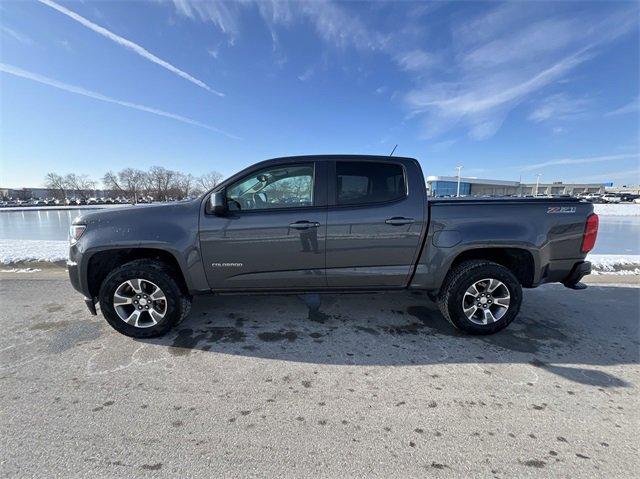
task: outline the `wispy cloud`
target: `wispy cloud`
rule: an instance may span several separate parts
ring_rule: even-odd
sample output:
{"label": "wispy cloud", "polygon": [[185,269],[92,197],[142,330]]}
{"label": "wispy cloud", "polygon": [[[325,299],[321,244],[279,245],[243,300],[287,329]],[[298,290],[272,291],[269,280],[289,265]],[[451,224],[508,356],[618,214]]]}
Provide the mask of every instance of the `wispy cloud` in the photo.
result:
{"label": "wispy cloud", "polygon": [[302,74],[298,75],[298,79],[303,82],[307,81],[313,76],[315,72],[315,68],[312,66],[308,66]]}
{"label": "wispy cloud", "polygon": [[224,96],[224,94],[211,88],[205,83],[153,54],[141,46],[112,32],[109,30],[96,24],[74,12],[50,0],[37,0],[41,3],[67,16],[89,29],[130,50],[149,61],[154,63],[206,90],[219,96]]}
{"label": "wispy cloud", "polygon": [[31,38],[8,27],[4,26],[0,26],[0,30],[3,34],[12,38],[17,41],[26,45],[30,45],[34,43]]}
{"label": "wispy cloud", "polygon": [[544,98],[538,103],[528,116],[528,119],[537,123],[548,121],[571,120],[583,116],[591,102],[585,98],[572,98],[563,93],[559,93]]}
{"label": "wispy cloud", "polygon": [[622,115],[626,114],[633,113],[640,111],[640,98],[636,98],[629,103],[621,107],[606,113],[605,114],[606,117]]}
{"label": "wispy cloud", "polygon": [[0,63],[0,71],[15,76],[30,80],[69,92],[105,102],[114,104],[168,118],[215,132],[236,140],[242,139],[215,127],[214,127],[183,116],[164,111],[154,108],[130,102],[116,99],[79,87],[71,85],[40,75],[27,71],[11,65]]}
{"label": "wispy cloud", "polygon": [[640,183],[640,168],[635,168],[637,169],[626,170],[608,171],[603,173],[578,177],[573,180],[576,181],[585,182],[594,181],[615,181],[623,184],[632,185],[636,185]]}
{"label": "wispy cloud", "polygon": [[435,59],[433,55],[422,50],[418,49],[415,49],[407,52],[396,54],[396,60],[401,69],[408,71],[422,71],[434,65],[435,63]]}
{"label": "wispy cloud", "polygon": [[469,128],[470,137],[477,140],[485,139],[493,135],[500,127],[508,111],[523,98],[560,78],[587,59],[583,51],[563,59],[526,79],[487,78],[477,83],[466,86],[459,84],[448,84],[430,85],[421,90],[412,90],[405,99],[414,112],[429,114],[425,127],[425,137],[432,138],[446,131],[456,124],[461,123]]}
{"label": "wispy cloud", "polygon": [[[471,138],[478,140],[489,138],[496,133],[509,113],[524,101],[551,85],[565,81],[571,72],[600,53],[601,47],[635,28],[637,15],[634,9],[623,5],[602,14],[595,15],[567,9],[559,12],[541,8],[538,3],[504,3],[470,20],[459,21],[451,27],[453,41],[446,56],[450,60],[445,75],[420,76],[414,79],[416,86],[406,94],[405,101],[411,116],[421,118],[424,124],[423,133],[425,138],[433,138],[454,128],[465,128]],[[567,117],[571,114],[567,100],[560,111],[553,111],[549,105],[531,115],[533,122],[552,118],[554,113]],[[453,77],[456,81],[442,81],[443,77]]]}
{"label": "wispy cloud", "polygon": [[513,168],[523,171],[532,171],[550,167],[561,166],[586,164],[593,163],[619,161],[633,159],[640,160],[640,156],[637,152],[633,154],[625,154],[607,155],[591,157],[571,158],[560,158],[533,164],[523,165]]}
{"label": "wispy cloud", "polygon": [[[386,2],[375,3],[375,10],[395,17],[396,22],[375,21],[348,3],[321,1],[306,2],[275,0],[224,2],[212,0],[172,0],[176,11],[187,18],[210,23],[233,39],[240,35],[245,15],[262,19],[279,51],[282,47],[278,41],[277,29],[305,25],[328,47],[342,49],[350,48],[364,54],[374,53],[386,56],[414,85],[402,95],[410,118],[423,122],[422,137],[432,139],[455,128],[464,129],[473,140],[487,139],[496,133],[512,110],[547,90],[551,85],[562,86],[578,68],[598,55],[604,46],[637,27],[637,7],[622,3],[598,10],[568,7],[546,8],[535,2],[487,3],[485,7],[445,16],[451,22],[445,26],[440,19],[437,28],[449,28],[446,42],[429,35],[435,31],[425,18],[436,4],[426,4],[406,9],[393,8]],[[530,121],[571,120],[586,112],[589,102],[559,93],[555,100],[564,100],[561,105],[542,100],[530,113]],[[311,79],[311,69],[297,76],[301,80]],[[384,29],[387,24],[402,22],[402,28]]]}
{"label": "wispy cloud", "polygon": [[59,40],[57,43],[67,51],[72,53],[73,49],[69,41],[67,40]]}
{"label": "wispy cloud", "polygon": [[215,0],[172,0],[178,13],[188,18],[212,23],[224,33],[233,38],[239,34],[242,15],[249,9],[256,10],[272,34],[276,27],[285,27],[297,22],[307,22],[312,26],[319,38],[326,43],[339,48],[353,47],[360,50],[378,50],[383,49],[389,38],[370,29],[355,15],[351,14],[341,6],[327,1],[296,2],[277,0],[245,1],[241,2],[222,2]]}

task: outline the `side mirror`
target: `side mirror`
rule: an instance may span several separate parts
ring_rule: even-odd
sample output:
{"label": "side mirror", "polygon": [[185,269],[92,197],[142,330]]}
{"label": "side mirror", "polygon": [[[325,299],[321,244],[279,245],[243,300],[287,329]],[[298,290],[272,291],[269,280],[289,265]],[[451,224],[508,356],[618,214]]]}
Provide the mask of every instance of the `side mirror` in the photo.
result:
{"label": "side mirror", "polygon": [[210,212],[217,216],[225,216],[228,212],[228,205],[226,197],[224,192],[215,192],[210,195],[209,201],[209,208]]}

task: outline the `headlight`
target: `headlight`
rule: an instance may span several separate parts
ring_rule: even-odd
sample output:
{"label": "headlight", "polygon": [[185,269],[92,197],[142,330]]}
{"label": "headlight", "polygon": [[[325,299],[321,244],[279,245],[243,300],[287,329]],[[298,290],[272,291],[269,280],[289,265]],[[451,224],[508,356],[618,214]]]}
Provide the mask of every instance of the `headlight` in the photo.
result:
{"label": "headlight", "polygon": [[69,241],[71,245],[75,244],[80,238],[83,234],[86,229],[86,225],[73,224],[70,226],[69,235]]}

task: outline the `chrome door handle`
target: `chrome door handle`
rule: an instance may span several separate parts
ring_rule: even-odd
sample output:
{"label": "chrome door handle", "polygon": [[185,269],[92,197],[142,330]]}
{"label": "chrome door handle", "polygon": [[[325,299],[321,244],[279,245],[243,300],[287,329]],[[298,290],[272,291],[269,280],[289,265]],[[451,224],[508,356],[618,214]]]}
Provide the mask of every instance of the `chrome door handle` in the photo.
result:
{"label": "chrome door handle", "polygon": [[385,223],[391,225],[395,226],[411,224],[415,221],[413,218],[397,217],[393,217],[386,220],[385,219]]}
{"label": "chrome door handle", "polygon": [[318,227],[320,226],[320,223],[316,222],[304,221],[299,221],[297,222],[291,223],[290,222],[289,227],[295,229],[306,229]]}

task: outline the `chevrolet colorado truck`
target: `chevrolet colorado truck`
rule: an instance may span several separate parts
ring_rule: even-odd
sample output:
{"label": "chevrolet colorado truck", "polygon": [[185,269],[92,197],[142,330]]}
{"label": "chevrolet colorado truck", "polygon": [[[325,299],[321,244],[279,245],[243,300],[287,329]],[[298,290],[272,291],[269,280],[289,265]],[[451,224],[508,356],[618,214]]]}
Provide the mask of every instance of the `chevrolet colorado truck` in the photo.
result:
{"label": "chevrolet colorado truck", "polygon": [[597,239],[598,219],[590,203],[572,198],[428,198],[422,168],[414,158],[374,156],[326,155],[277,158],[258,163],[232,176],[196,200],[104,210],[82,216],[71,224],[68,270],[72,286],[84,295],[89,310],[96,315],[96,302],[110,325],[125,335],[141,338],[163,335],[188,315],[192,298],[200,294],[306,293],[423,290],[437,303],[444,317],[454,326],[470,334],[492,334],[504,328],[519,314],[523,288],[532,288],[544,283],[559,282],[572,289],[584,289],[581,278],[592,270],[585,258]]}

